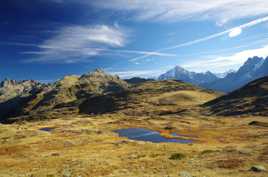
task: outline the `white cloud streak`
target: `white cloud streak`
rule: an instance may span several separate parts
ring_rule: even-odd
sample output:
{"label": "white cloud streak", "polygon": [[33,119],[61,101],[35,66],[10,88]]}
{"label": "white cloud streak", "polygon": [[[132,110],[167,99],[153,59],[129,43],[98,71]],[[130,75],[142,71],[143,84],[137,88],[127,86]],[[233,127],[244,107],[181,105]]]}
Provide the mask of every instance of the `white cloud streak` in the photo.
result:
{"label": "white cloud streak", "polygon": [[[232,28],[224,31],[222,32],[217,33],[201,38],[187,42],[165,48],[158,50],[154,51],[157,52],[162,52],[172,50],[179,48],[190,46],[196,44],[210,40],[216,38],[229,34],[229,37],[235,37],[241,34],[242,30],[246,29],[268,21],[268,16],[266,17],[260,18],[238,26]],[[135,61],[146,58],[152,56],[149,54],[145,55],[144,55],[136,57],[131,59],[131,61],[135,62]]]}
{"label": "white cloud streak", "polygon": [[152,56],[167,57],[175,57],[178,55],[170,53],[165,53],[150,51],[134,50],[125,50],[111,49],[113,50],[109,49],[104,49],[103,51],[107,52],[108,54],[109,52],[114,54],[118,53],[119,54],[135,54],[148,55]]}
{"label": "white cloud streak", "polygon": [[135,77],[148,78],[155,78],[164,73],[167,69],[163,70],[139,70],[123,71],[108,71],[110,74],[117,75],[124,79],[127,79]]}
{"label": "white cloud streak", "polygon": [[188,69],[199,72],[201,71],[202,72],[206,70],[209,70],[213,72],[224,72],[230,69],[238,69],[248,58],[256,56],[262,57],[266,58],[268,55],[268,44],[264,46],[256,49],[246,50],[239,52],[236,53],[232,55],[226,56],[221,56],[217,57],[214,59],[205,59],[188,63],[183,64],[182,66]]}
{"label": "white cloud streak", "polygon": [[26,60],[29,62],[62,62],[71,63],[83,60],[89,57],[98,55],[103,51],[100,47],[107,48],[115,48],[124,46],[126,42],[126,35],[123,30],[117,27],[102,25],[97,26],[71,26],[65,27],[59,30],[56,35],[47,40],[45,40],[42,44],[38,45],[39,51],[23,52],[26,54],[39,55],[32,59]]}
{"label": "white cloud streak", "polygon": [[240,28],[235,28],[229,32],[229,37],[232,38],[239,36],[242,32],[242,29]]}
{"label": "white cloud streak", "polygon": [[128,54],[128,56],[139,55],[148,55],[162,57],[173,57],[177,55],[173,54],[150,51],[124,50],[117,49],[125,46],[127,40],[128,34],[122,29],[118,27],[102,25],[97,26],[71,26],[65,27],[56,32],[56,35],[46,40],[40,44],[10,43],[7,44],[11,45],[15,45],[25,47],[35,47],[39,50],[33,51],[26,51],[21,53],[34,56],[30,59],[26,60],[26,62],[45,62],[68,63],[73,63],[81,61],[85,61],[92,57],[102,55],[117,55]]}

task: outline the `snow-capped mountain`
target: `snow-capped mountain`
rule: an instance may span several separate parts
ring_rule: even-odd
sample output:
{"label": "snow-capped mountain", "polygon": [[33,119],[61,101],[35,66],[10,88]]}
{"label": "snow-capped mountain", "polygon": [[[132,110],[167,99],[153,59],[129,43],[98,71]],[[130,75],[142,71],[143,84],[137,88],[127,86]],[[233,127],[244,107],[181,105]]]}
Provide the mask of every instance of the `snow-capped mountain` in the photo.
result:
{"label": "snow-capped mountain", "polygon": [[259,78],[266,76],[268,76],[268,56],[266,59],[259,57],[253,57],[248,59],[240,69],[236,72],[231,73],[229,74],[225,77],[217,80],[213,82],[203,84],[202,86],[208,88],[215,90],[227,92],[229,92],[239,88],[252,81]]}
{"label": "snow-capped mountain", "polygon": [[268,75],[268,56],[265,60],[264,58],[255,56],[255,57],[250,58],[240,67],[238,71],[231,70],[221,74],[215,74],[210,72],[202,73],[198,73],[189,71],[179,66],[177,66],[159,77],[159,80],[179,80],[187,82],[201,86],[205,88],[226,92],[230,92],[241,87],[250,82],[254,80]]}
{"label": "snow-capped mountain", "polygon": [[198,85],[206,83],[215,81],[218,79],[219,79],[216,75],[208,71],[209,72],[203,73],[198,73],[189,71],[179,66],[176,66],[176,67],[159,76],[159,80],[172,80],[170,79],[176,80],[180,80],[186,82],[192,83]]}
{"label": "snow-capped mountain", "polygon": [[223,78],[227,76],[229,74],[234,73],[237,71],[230,69],[232,70],[225,71],[227,72],[219,73],[213,73],[219,78]]}

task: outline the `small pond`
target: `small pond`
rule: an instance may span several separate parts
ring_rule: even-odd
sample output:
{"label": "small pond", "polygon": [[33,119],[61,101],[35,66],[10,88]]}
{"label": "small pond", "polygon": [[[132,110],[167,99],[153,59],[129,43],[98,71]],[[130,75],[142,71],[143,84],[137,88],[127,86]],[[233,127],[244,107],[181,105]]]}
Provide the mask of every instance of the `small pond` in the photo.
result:
{"label": "small pond", "polygon": [[54,128],[50,127],[45,127],[38,129],[41,131],[50,132],[54,130]]}
{"label": "small pond", "polygon": [[121,129],[114,131],[119,134],[120,137],[126,137],[132,140],[143,141],[147,141],[155,143],[159,143],[163,142],[168,143],[177,143],[186,144],[194,142],[192,140],[184,139],[185,138],[181,139],[180,138],[177,134],[174,133],[170,134],[172,136],[169,138],[167,138],[161,135],[159,132],[141,128],[130,128],[126,129]]}

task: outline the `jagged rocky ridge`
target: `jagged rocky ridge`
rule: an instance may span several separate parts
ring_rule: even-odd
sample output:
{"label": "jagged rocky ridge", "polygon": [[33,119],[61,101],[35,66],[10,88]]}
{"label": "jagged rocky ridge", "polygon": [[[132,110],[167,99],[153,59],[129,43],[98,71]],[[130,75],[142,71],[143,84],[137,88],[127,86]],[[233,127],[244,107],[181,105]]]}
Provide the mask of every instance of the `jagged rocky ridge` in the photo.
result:
{"label": "jagged rocky ridge", "polygon": [[18,82],[14,80],[10,80],[6,79],[0,83],[0,103],[16,97],[20,95],[21,96],[26,96],[30,94],[35,90],[37,90],[44,86],[44,85],[35,81],[31,80],[27,80]]}
{"label": "jagged rocky ridge", "polygon": [[[12,117],[27,115],[27,117],[32,116],[37,116],[38,119],[44,116],[52,116],[48,113],[54,113],[58,112],[62,113],[67,112],[81,112],[86,111],[87,114],[89,109],[82,109],[85,107],[90,107],[90,103],[94,104],[94,97],[120,93],[128,89],[128,84],[117,76],[108,75],[101,70],[96,70],[96,71],[80,76],[82,77],[74,76],[67,76],[60,80],[50,85],[42,84],[32,81],[25,81],[19,82],[8,80],[2,82],[1,87],[2,92],[1,96],[0,111],[0,122],[6,122],[13,121]],[[112,108],[102,105],[100,105],[99,109]]]}
{"label": "jagged rocky ridge", "polygon": [[225,77],[221,79],[219,79],[213,82],[202,84],[203,87],[219,91],[227,92],[231,92],[239,88],[252,81],[265,76],[268,76],[268,56],[266,59],[259,57],[252,57],[254,58],[249,58],[244,64],[244,65],[240,67],[238,71],[229,74]]}

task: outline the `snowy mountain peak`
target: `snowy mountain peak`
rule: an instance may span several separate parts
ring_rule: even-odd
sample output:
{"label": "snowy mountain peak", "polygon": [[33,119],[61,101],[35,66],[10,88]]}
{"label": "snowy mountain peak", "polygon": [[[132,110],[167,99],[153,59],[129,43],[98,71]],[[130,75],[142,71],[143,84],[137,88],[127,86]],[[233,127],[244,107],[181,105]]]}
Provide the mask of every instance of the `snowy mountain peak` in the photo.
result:
{"label": "snowy mountain peak", "polygon": [[208,71],[205,73],[197,73],[189,71],[180,66],[176,66],[176,67],[168,71],[164,74],[162,74],[159,78],[159,80],[180,80],[185,82],[189,82],[194,84],[199,85],[203,83],[211,82],[217,80],[218,78],[217,76],[209,71]]}

